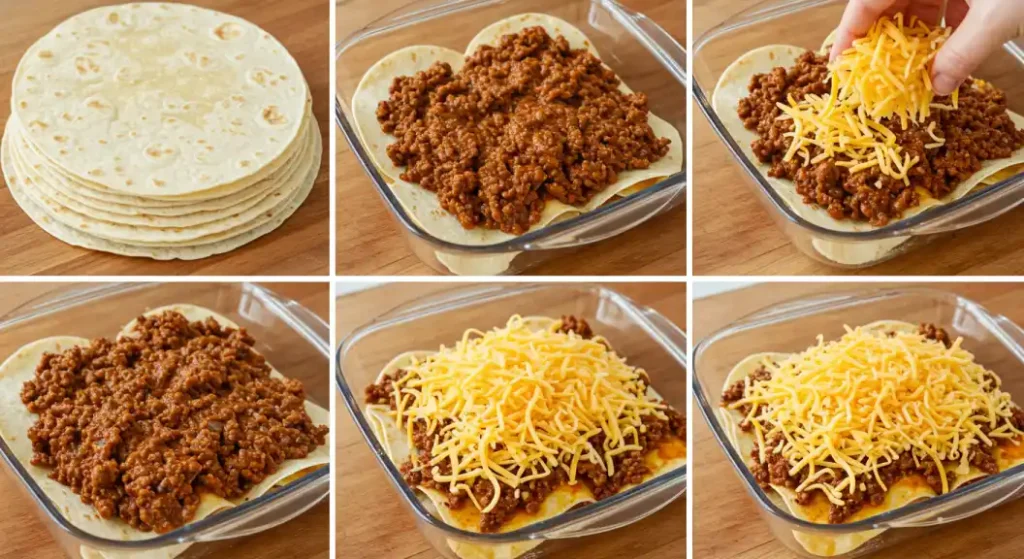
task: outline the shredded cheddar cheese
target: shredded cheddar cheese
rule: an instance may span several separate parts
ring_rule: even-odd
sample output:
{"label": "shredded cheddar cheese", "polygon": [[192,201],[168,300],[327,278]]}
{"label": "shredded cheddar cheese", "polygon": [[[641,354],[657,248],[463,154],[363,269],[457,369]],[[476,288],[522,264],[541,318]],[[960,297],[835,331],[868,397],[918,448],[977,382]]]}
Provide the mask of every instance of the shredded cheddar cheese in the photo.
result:
{"label": "shredded cheddar cheese", "polygon": [[[638,436],[646,431],[641,419],[650,415],[666,420],[665,405],[647,395],[644,371],[627,364],[599,335],[587,340],[574,333],[559,332],[557,320],[549,329],[535,332],[521,316],[512,316],[504,327],[489,331],[467,330],[460,341],[403,367],[405,374],[393,383],[397,410],[388,410],[413,447],[413,423],[424,421],[434,439],[429,462],[422,462],[414,451],[411,458],[415,467],[456,492],[465,492],[478,509],[488,513],[498,504],[504,484],[516,490],[526,482],[550,475],[556,467],[565,471],[570,485],[576,485],[578,466],[584,462],[596,464],[613,476],[615,456],[641,448]],[[495,488],[490,502],[480,503],[470,488],[481,478]],[[595,447],[594,436],[604,433],[603,443]],[[441,463],[448,464],[451,473],[442,473]]]}
{"label": "shredded cheddar cheese", "polygon": [[[859,39],[830,65],[830,92],[828,96],[810,94],[798,101],[791,97],[777,105],[784,113],[778,118],[794,120],[794,130],[785,135],[793,140],[784,160],[789,161],[799,154],[807,166],[828,158],[838,158],[836,165],[847,167],[854,173],[877,166],[883,174],[909,184],[908,171],[921,161],[919,157],[905,153],[897,143],[895,133],[879,122],[886,119],[898,120],[905,131],[909,122],[922,123],[931,115],[932,110],[953,110],[958,105],[958,91],[951,96],[952,106],[934,103],[934,91],[929,77],[932,62],[951,31],[947,28],[932,29],[914,18],[905,26],[902,14],[897,14],[894,20],[884,16],[874,24],[865,37]],[[935,134],[934,126],[927,131],[934,141],[926,145],[926,149],[937,149],[946,141]],[[818,146],[822,152],[814,158],[810,157],[809,146]]]}
{"label": "shredded cheddar cheese", "polygon": [[[1014,406],[1008,393],[999,390],[1000,378],[974,361],[974,355],[963,349],[959,338],[949,348],[918,333],[897,332],[892,337],[888,333],[848,327],[842,339],[826,343],[820,335],[816,345],[781,362],[763,364],[772,374],[770,379],[752,383],[748,378],[743,398],[729,405],[733,409],[750,405],[746,419],[752,423],[762,463],[769,452],[781,453],[790,465],[789,475],[807,474],[797,491],[820,489],[833,504],[842,505],[844,492],[852,494],[858,488],[857,476],[870,475],[885,489],[878,470],[908,451],[918,465],[931,460],[937,466],[944,494],[951,486],[950,474],[968,474],[970,453],[978,444],[1015,438],[1023,434],[1010,423]],[[770,444],[779,435],[783,438],[773,449]]]}

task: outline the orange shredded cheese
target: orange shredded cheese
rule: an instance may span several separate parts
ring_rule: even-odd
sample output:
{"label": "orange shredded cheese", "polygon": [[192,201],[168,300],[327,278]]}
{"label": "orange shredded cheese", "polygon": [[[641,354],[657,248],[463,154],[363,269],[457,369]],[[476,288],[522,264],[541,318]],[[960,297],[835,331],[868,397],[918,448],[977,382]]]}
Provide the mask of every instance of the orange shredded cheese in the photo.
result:
{"label": "orange shredded cheese", "polygon": [[[554,468],[564,469],[570,485],[576,485],[578,465],[584,461],[602,466],[610,476],[614,473],[614,456],[641,448],[637,434],[646,431],[641,419],[650,415],[666,420],[665,405],[647,394],[643,370],[627,364],[599,335],[587,340],[573,333],[558,332],[559,320],[543,331],[529,328],[528,320],[513,315],[505,326],[488,331],[468,330],[460,341],[403,367],[407,373],[392,384],[399,393],[397,410],[390,411],[413,449],[412,423],[424,420],[434,437],[430,461],[423,464],[415,452],[410,456],[416,468],[429,474],[435,481],[447,484],[452,492],[465,492],[477,508],[488,513],[499,503],[503,483],[515,490],[528,481],[550,475]],[[495,488],[489,503],[479,503],[469,488],[482,478]],[[605,434],[603,445],[595,446],[591,439],[600,432]],[[450,465],[450,473],[442,473],[441,463]]]}
{"label": "orange shredded cheese", "polygon": [[[971,448],[998,439],[1015,439],[1023,434],[1010,423],[1014,407],[1009,394],[999,389],[1000,378],[974,361],[974,355],[961,347],[962,337],[949,347],[915,332],[897,331],[892,337],[886,332],[846,327],[846,334],[836,341],[825,342],[820,335],[816,345],[779,363],[763,363],[772,374],[771,379],[748,384],[743,398],[728,407],[752,406],[746,418],[752,424],[763,463],[768,452],[779,452],[790,462],[790,476],[804,471],[808,474],[797,491],[820,489],[832,503],[843,505],[843,493],[854,493],[859,475],[871,475],[885,488],[878,471],[909,451],[916,462],[934,461],[941,477],[943,494],[950,489],[946,462],[955,474],[968,474]],[[773,449],[766,444],[780,434],[784,441]]]}

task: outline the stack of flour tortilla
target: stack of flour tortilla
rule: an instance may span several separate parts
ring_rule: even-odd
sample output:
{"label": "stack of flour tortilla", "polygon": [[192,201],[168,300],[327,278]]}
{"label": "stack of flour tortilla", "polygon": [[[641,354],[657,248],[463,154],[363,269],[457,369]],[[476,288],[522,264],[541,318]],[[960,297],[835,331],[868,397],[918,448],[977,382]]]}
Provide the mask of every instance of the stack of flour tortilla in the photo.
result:
{"label": "stack of flour tortilla", "polygon": [[2,167],[11,196],[36,224],[61,241],[77,246],[124,255],[160,259],[197,259],[233,250],[276,229],[305,201],[317,174],[322,150],[320,133],[311,111],[310,92],[299,67],[284,47],[267,32],[240,18],[184,4],[146,3],[96,8],[68,19],[34,44],[21,59],[13,81],[11,107],[2,142]]}

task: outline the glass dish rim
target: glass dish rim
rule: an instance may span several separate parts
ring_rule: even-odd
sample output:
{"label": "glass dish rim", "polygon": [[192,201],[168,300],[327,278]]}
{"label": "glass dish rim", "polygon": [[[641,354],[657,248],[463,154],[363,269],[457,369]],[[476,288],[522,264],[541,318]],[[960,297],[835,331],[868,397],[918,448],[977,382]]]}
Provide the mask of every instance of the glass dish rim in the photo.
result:
{"label": "glass dish rim", "polygon": [[[128,550],[149,550],[178,544],[202,542],[200,537],[213,528],[248,515],[252,511],[263,509],[280,500],[317,484],[329,483],[330,464],[320,467],[292,483],[237,506],[149,539],[125,541],[96,536],[72,524],[49,498],[13,453],[4,438],[0,435],[0,455],[35,502],[55,525],[78,541],[107,549]],[[115,295],[159,287],[167,282],[150,281],[146,282],[122,282],[95,284],[76,290],[77,284],[65,283],[59,291],[43,294],[22,304],[0,317],[0,335],[9,327],[63,310],[70,304],[77,305]],[[281,296],[272,290],[251,282],[209,282],[221,286],[236,286],[243,292],[250,291],[279,313],[293,329],[302,322],[289,308],[297,307],[323,323],[323,320],[296,301]],[[326,339],[319,343],[310,342],[318,352],[330,361],[330,347]],[[298,326],[299,333],[308,339],[316,334]]]}
{"label": "glass dish rim", "polygon": [[[809,221],[795,212],[769,184],[756,164],[749,159],[726,128],[709,101],[708,92],[700,83],[697,77],[697,71],[691,72],[693,97],[713,130],[728,150],[733,159],[767,197],[776,211],[790,223],[821,237],[832,239],[870,241],[917,234],[914,230],[928,223],[940,221],[944,217],[981,201],[1001,195],[1014,189],[1024,189],[1024,172],[1006,179],[999,183],[971,193],[955,201],[933,208],[909,218],[893,222],[883,227],[865,231],[839,231],[823,227]],[[756,5],[752,8],[733,15],[747,17],[737,22],[726,21],[702,33],[694,42],[692,48],[694,61],[708,43],[752,24],[760,23],[811,8],[838,3],[838,0],[790,0],[773,7],[757,9]],[[1024,70],[1024,49],[1011,41],[1002,46],[1008,53],[1019,61]],[[993,219],[1010,211],[1024,202],[1019,201],[1007,205],[1004,209],[986,220]]]}
{"label": "glass dish rim", "polygon": [[[685,161],[682,170],[632,194],[604,204],[593,210],[496,244],[484,245],[468,245],[443,240],[423,229],[407,212],[387,185],[387,181],[375,166],[358,133],[344,112],[340,94],[336,92],[334,102],[335,124],[341,131],[360,166],[368,176],[377,193],[405,231],[439,248],[459,254],[486,254],[512,252],[529,252],[539,250],[533,244],[586,226],[622,209],[636,206],[664,194],[670,195],[661,207],[671,206],[677,198],[684,200],[688,183]],[[416,23],[405,22],[396,26],[387,26],[379,30],[374,29],[375,23],[389,16],[387,14],[335,43],[335,65],[348,48],[379,32],[390,31]],[[439,6],[432,10],[430,19],[479,6],[504,3],[504,0],[454,0],[444,7]],[[680,81],[681,86],[686,89],[687,70],[671,63],[669,58],[651,52],[647,41],[640,41],[652,56]],[[617,14],[623,14],[628,10],[615,0],[587,0],[592,4],[598,4]],[[628,17],[621,17],[617,19],[634,37],[645,36],[644,32],[630,23]],[[685,156],[686,134],[681,134]],[[645,220],[640,220],[634,226],[640,225]]]}
{"label": "glass dish rim", "polygon": [[[669,500],[675,500],[685,493],[690,458],[683,467],[646,481],[635,487],[607,498],[510,532],[486,534],[459,529],[446,523],[429,512],[412,489],[404,481],[398,468],[392,463],[360,410],[358,401],[344,376],[341,363],[342,355],[365,335],[381,332],[394,325],[424,318],[438,311],[439,305],[403,309],[394,315],[391,310],[358,327],[341,341],[335,353],[335,379],[346,408],[367,445],[408,508],[413,511],[416,519],[444,532],[462,539],[494,544],[513,543],[529,539],[547,539],[546,534],[599,514],[615,506],[656,490],[681,484],[683,489]],[[648,332],[654,332],[662,346],[674,344],[660,335],[658,328],[643,315],[645,311],[654,312],[659,318],[664,316],[649,307],[637,304],[627,297],[610,288],[589,283],[556,284],[550,283],[518,285],[501,290],[472,293],[472,298],[459,300],[458,305],[506,298],[544,290],[568,289],[578,293],[589,292],[612,299]],[[670,352],[686,371],[689,363],[685,346],[680,353]],[[436,294],[457,294],[467,290],[465,285]],[[689,338],[680,330],[684,340]]]}
{"label": "glass dish rim", "polygon": [[[1016,478],[1024,484],[1024,463],[953,491],[855,522],[840,524],[820,524],[800,519],[775,504],[760,487],[742,458],[728,440],[715,413],[716,405],[712,405],[704,395],[697,369],[698,359],[705,349],[720,339],[740,332],[756,329],[784,318],[795,318],[813,311],[828,308],[836,302],[833,298],[818,300],[811,307],[797,304],[807,297],[795,297],[756,310],[711,333],[696,343],[690,365],[692,377],[692,391],[702,416],[719,446],[747,490],[762,511],[793,526],[816,532],[839,534],[877,529],[915,527],[912,523],[908,526],[898,526],[897,521],[955,502],[966,496],[981,493]],[[908,295],[924,295],[954,299],[958,307],[965,307],[985,325],[987,331],[994,334],[1005,344],[1015,345],[1024,353],[1023,349],[1003,333],[1003,329],[995,321],[995,316],[983,306],[968,298],[953,292],[929,287],[876,287],[872,288],[826,293],[841,299],[843,307]],[[781,315],[764,313],[774,307],[787,308],[787,312]],[[946,524],[962,518],[958,517],[939,524]]]}

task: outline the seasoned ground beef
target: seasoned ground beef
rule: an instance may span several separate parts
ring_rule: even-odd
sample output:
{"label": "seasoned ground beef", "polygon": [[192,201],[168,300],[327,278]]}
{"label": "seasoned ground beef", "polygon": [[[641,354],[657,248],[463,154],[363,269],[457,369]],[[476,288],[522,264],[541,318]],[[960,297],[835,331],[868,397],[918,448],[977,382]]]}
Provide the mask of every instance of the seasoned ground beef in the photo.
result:
{"label": "seasoned ground beef", "polygon": [[154,317],[140,317],[132,335],[115,341],[99,338],[86,347],[74,347],[57,354],[45,353],[33,378],[22,386],[21,400],[39,418],[27,433],[33,444],[33,465],[51,469],[50,478],[68,486],[105,519],[118,517],[136,529],[161,533],[180,527],[193,518],[203,492],[230,499],[237,498],[271,474],[287,459],[302,458],[326,441],[327,427],[314,425],[304,408],[304,389],[299,381],[270,379],[270,366],[252,348],[255,340],[242,329],[222,328],[214,319],[190,323],[181,313],[168,311]]}
{"label": "seasoned ground beef", "polygon": [[[734,383],[723,392],[722,401],[723,406],[742,399],[746,388],[746,384],[745,380],[739,380]],[[757,382],[763,381],[771,379],[771,372],[764,365],[760,365],[755,371],[748,376],[752,385]],[[752,428],[751,422],[745,419],[740,422],[739,426],[742,431],[747,432]],[[745,404],[738,407],[736,411],[745,417],[751,409],[749,405]]]}
{"label": "seasoned ground beef", "polygon": [[[767,441],[765,461],[761,461],[759,449],[756,445],[750,453],[748,465],[754,478],[763,489],[770,489],[771,484],[795,490],[806,480],[807,470],[802,470],[794,475],[789,474],[791,466],[787,458],[771,450],[786,442],[782,434],[777,434]],[[884,502],[885,491],[872,474],[858,476],[857,489],[853,494],[843,493],[844,505],[830,504],[829,523],[842,523],[868,504],[877,506]],[[938,493],[942,490],[941,478],[933,461],[915,462],[911,453],[902,453],[892,463],[879,469],[879,474],[886,487],[909,475],[920,475],[932,489]],[[997,474],[999,470],[993,453],[996,447],[982,444],[968,455],[971,465],[988,474]],[[918,334],[942,343],[949,347],[951,343],[949,334],[942,328],[930,323],[920,323]],[[721,402],[722,407],[744,398],[745,384],[742,379],[723,390]],[[751,384],[770,379],[772,373],[762,366],[749,375]],[[1024,410],[1013,408],[1013,415],[1007,421],[1020,430],[1024,426]],[[810,504],[819,490],[797,492],[797,503],[804,505]],[[838,482],[845,478],[846,473],[839,471],[830,478],[827,473],[819,480],[823,483]],[[739,426],[744,431],[750,431],[752,427],[745,419]],[[745,416],[750,410],[748,405],[736,410]],[[988,433],[991,429],[986,424],[979,426],[983,433]],[[997,384],[993,381],[986,386],[988,391],[994,390]]]}
{"label": "seasoned ground beef", "polygon": [[383,131],[398,139],[385,149],[393,164],[405,168],[401,178],[436,193],[443,208],[457,217],[464,228],[484,227],[521,235],[539,220],[546,202],[553,199],[572,205],[582,205],[617,180],[619,172],[645,168],[668,153],[669,140],[657,137],[648,124],[647,98],[643,93],[624,94],[617,89],[621,81],[586,49],[571,49],[565,37],[552,38],[539,26],[501,37],[498,47],[480,46],[458,73],[445,63],[438,63],[414,75],[395,78],[387,101],[380,102],[376,114]]}
{"label": "seasoned ground beef", "polygon": [[945,330],[930,323],[920,323],[918,333],[926,338],[943,343],[947,348],[951,347],[952,342],[948,334]]}
{"label": "seasoned ground beef", "polygon": [[[962,181],[979,170],[983,161],[1007,157],[1024,146],[1024,130],[1018,130],[1007,113],[1007,101],[1003,92],[969,79],[960,89],[958,111],[936,110],[921,124],[909,123],[906,131],[898,121],[881,120],[882,124],[897,136],[897,143],[906,153],[921,159],[908,173],[910,185],[882,174],[877,166],[851,175],[846,167],[835,165],[835,160],[828,159],[809,167],[803,167],[803,158],[795,157],[789,162],[782,161],[792,141],[783,135],[793,130],[793,120],[776,120],[782,113],[775,103],[787,104],[788,94],[799,102],[809,93],[828,96],[830,89],[826,56],[808,52],[801,56],[793,68],[776,67],[770,73],[754,75],[749,86],[750,95],[739,102],[738,113],[746,127],[760,136],[751,145],[760,162],[770,165],[769,176],[793,181],[804,202],[825,209],[836,220],[865,221],[881,227],[921,202],[915,187],[922,188],[938,200],[944,198]],[[926,150],[924,146],[934,141],[926,131],[931,122],[936,122],[935,134],[945,140],[945,146]],[[952,105],[949,97],[936,97],[934,103]],[[812,158],[822,152],[817,146],[808,146]]]}
{"label": "seasoned ground beef", "polygon": [[568,316],[563,316],[559,330],[561,332],[566,333],[573,332],[581,337],[585,339],[590,339],[593,335],[593,331],[585,319],[575,317],[575,316],[570,315]]}
{"label": "seasoned ground beef", "polygon": [[[598,500],[617,494],[624,486],[640,483],[651,473],[644,461],[645,454],[670,438],[686,440],[686,423],[683,414],[667,406],[663,411],[667,417],[663,419],[651,416],[644,416],[637,443],[645,450],[628,451],[613,457],[615,474],[608,476],[606,468],[586,461],[579,461],[576,479],[585,485]],[[562,468],[554,468],[550,475],[529,481],[515,489],[499,480],[501,491],[498,503],[492,511],[482,514],[478,528],[483,532],[495,532],[520,509],[532,515],[538,511],[545,498],[560,486],[568,482],[568,477]],[[448,508],[455,509],[473,505],[465,492],[451,492],[448,483],[437,483],[429,474],[417,469],[411,459],[399,467],[408,485],[436,490],[446,496]],[[392,409],[396,407],[393,390],[394,381],[406,375],[403,369],[383,377],[364,391],[367,404],[386,405]],[[434,458],[431,454],[435,433],[429,431],[425,421],[413,421],[413,442],[420,463],[427,463]],[[479,503],[488,503],[494,496],[494,486],[487,480],[478,479],[470,488]],[[571,330],[587,338],[593,334],[585,320],[574,316],[564,316],[562,332]],[[605,433],[598,433],[587,440],[596,448],[603,448]],[[437,465],[442,475],[451,475],[451,467],[449,461],[442,461]],[[438,430],[444,429],[450,422],[442,422]],[[646,380],[638,389],[646,390]]]}

